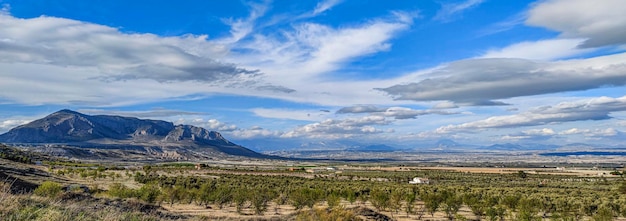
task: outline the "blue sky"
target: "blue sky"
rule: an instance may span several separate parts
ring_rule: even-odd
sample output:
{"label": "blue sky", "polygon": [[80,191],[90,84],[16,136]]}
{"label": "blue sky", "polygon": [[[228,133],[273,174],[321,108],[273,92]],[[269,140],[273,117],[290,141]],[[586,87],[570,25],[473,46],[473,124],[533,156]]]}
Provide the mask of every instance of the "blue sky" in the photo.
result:
{"label": "blue sky", "polygon": [[505,1],[487,0],[437,1],[362,1],[340,0],[301,1],[150,1],[149,5],[144,1],[0,0],[0,133],[63,108],[90,114],[113,114],[167,120],[182,124],[191,124],[222,132],[225,137],[258,150],[309,147],[358,142],[364,144],[385,143],[389,145],[410,148],[448,138],[466,144],[526,143],[545,144],[590,143],[622,146],[626,129],[626,6],[622,0],[588,1],[584,0]]}

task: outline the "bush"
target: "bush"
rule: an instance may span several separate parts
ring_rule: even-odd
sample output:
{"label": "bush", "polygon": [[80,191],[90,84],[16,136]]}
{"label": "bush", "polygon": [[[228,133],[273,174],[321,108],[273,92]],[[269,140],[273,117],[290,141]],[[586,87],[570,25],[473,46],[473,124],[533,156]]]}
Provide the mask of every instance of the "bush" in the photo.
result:
{"label": "bush", "polygon": [[292,191],[289,195],[289,200],[294,207],[298,210],[299,210],[305,207],[313,208],[313,207],[322,197],[323,191],[319,189],[301,188]]}
{"label": "bush", "polygon": [[60,192],[61,194],[62,189],[61,185],[58,183],[50,181],[45,181],[38,187],[34,190],[34,194],[41,196],[48,197],[55,197],[59,195]]}
{"label": "bush", "polygon": [[380,189],[373,189],[370,195],[370,201],[375,208],[379,211],[383,211],[388,207],[390,206],[390,194],[388,191]]}
{"label": "bush", "polygon": [[600,207],[596,214],[593,215],[592,218],[593,221],[609,221],[613,220],[613,211],[607,206],[604,206]]}
{"label": "bush", "polygon": [[330,209],[334,208],[340,205],[341,200],[340,196],[335,193],[332,193],[326,197],[327,204]]}
{"label": "bush", "polygon": [[356,215],[352,211],[344,209],[340,206],[333,209],[314,209],[307,211],[300,211],[297,216],[295,220],[302,221],[353,221],[362,220]]}
{"label": "bush", "polygon": [[620,186],[618,188],[619,193],[624,194],[626,194],[626,181],[622,182]]}
{"label": "bush", "polygon": [[129,198],[134,196],[135,195],[133,190],[127,187],[120,183],[115,183],[110,186],[109,185],[109,190],[107,191],[108,195],[115,197],[123,198]]}
{"label": "bush", "polygon": [[153,184],[145,184],[138,190],[137,195],[140,199],[148,203],[155,203],[157,199],[161,194],[159,187]]}

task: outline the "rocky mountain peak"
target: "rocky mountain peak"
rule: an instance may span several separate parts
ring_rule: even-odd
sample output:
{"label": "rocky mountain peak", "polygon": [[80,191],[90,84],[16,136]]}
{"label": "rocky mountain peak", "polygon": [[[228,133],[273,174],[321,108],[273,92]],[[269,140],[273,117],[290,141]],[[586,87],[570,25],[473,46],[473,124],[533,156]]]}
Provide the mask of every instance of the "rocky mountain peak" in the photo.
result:
{"label": "rocky mountain peak", "polygon": [[199,142],[214,141],[226,144],[232,144],[231,142],[222,137],[222,136],[219,132],[206,130],[206,129],[189,125],[177,125],[165,136],[164,141],[176,141],[189,140]]}

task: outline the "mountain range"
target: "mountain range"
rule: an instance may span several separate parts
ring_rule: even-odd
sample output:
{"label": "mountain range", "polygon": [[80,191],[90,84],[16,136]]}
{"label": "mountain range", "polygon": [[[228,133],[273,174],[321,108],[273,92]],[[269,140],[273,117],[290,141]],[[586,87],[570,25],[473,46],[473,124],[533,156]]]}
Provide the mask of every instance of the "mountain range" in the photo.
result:
{"label": "mountain range", "polygon": [[[193,160],[222,159],[226,157],[244,157],[277,159],[281,157],[262,154],[227,140],[218,132],[190,125],[175,125],[171,122],[110,115],[88,115],[70,110],[61,110],[45,117],[14,128],[0,136],[0,143],[13,144],[19,146],[31,146],[33,150],[55,155],[81,159],[120,159],[132,161],[141,160]],[[548,145],[528,143],[510,143],[485,146],[462,144],[449,139],[427,142],[417,142],[397,144],[387,143],[371,143],[327,141],[303,142],[266,139],[268,140],[242,140],[238,143],[275,155],[281,151],[294,152],[314,152],[320,154],[332,155],[337,153],[354,155],[358,157],[360,153],[426,152],[431,153],[435,152],[440,153],[475,151],[489,152],[510,151],[539,151],[544,152],[590,150],[623,150],[623,146],[603,146],[584,144]]]}
{"label": "mountain range", "polygon": [[231,142],[223,137],[219,132],[207,130],[203,128],[189,125],[175,125],[168,121],[141,119],[130,117],[103,115],[88,115],[70,110],[61,110],[45,117],[14,128],[0,136],[0,142],[4,143],[34,145],[56,145],[86,148],[143,151],[155,154],[167,154],[176,156],[194,154],[198,156],[225,155],[261,158],[268,158],[269,156],[261,154]]}

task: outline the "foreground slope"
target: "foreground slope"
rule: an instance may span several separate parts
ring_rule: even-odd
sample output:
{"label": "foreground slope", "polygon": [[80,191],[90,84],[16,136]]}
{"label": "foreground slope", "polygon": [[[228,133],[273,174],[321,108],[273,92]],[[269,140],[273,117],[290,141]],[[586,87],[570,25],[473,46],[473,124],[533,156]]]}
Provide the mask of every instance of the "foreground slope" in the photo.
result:
{"label": "foreground slope", "polygon": [[27,144],[59,144],[86,148],[109,149],[127,149],[152,152],[161,152],[165,150],[181,152],[199,152],[263,158],[267,156],[255,152],[251,150],[233,143],[224,138],[219,132],[207,130],[203,128],[189,125],[174,125],[173,123],[159,120],[152,120],[129,117],[102,115],[88,115],[69,110],[61,110],[45,117],[14,128],[0,136],[0,142],[4,143]]}

